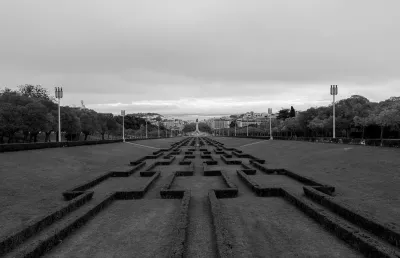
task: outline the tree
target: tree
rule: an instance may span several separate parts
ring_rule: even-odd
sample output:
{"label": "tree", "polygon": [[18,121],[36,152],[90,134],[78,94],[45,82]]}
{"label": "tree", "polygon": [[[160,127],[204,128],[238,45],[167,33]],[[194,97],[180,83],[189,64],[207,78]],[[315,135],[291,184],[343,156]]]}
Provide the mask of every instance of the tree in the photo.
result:
{"label": "tree", "polygon": [[399,111],[395,109],[392,109],[388,108],[383,110],[377,114],[375,114],[371,116],[372,120],[378,125],[380,126],[381,130],[380,136],[381,142],[382,145],[383,137],[383,132],[386,127],[397,128],[400,122],[400,118]]}
{"label": "tree", "polygon": [[277,119],[282,120],[284,120],[290,117],[290,113],[289,109],[284,109],[282,108],[278,113]]}
{"label": "tree", "polygon": [[315,131],[315,135],[318,136],[318,132],[319,132],[323,129],[324,125],[323,119],[322,121],[320,118],[316,117],[314,119],[310,121],[308,126],[314,133]]}
{"label": "tree", "polygon": [[8,137],[8,143],[11,143],[14,137],[14,134],[20,130],[21,130],[22,126],[23,126],[22,113],[22,107],[20,106],[13,105],[9,103],[0,103],[0,130],[2,134]]}
{"label": "tree", "polygon": [[48,112],[46,115],[46,120],[44,124],[43,130],[45,133],[45,142],[50,142],[50,136],[51,132],[56,131],[57,131],[58,120],[57,119],[58,117],[55,111],[51,111],[53,112]]}
{"label": "tree", "polygon": [[[196,129],[196,124],[194,123],[189,123],[191,124],[186,124],[182,130],[185,133],[194,132]],[[200,123],[199,125],[199,131],[200,129]]]}
{"label": "tree", "polygon": [[23,126],[25,130],[29,133],[30,137],[30,142],[34,137],[34,142],[37,142],[37,136],[39,132],[45,129],[45,125],[47,121],[47,108],[39,102],[34,102],[26,105],[22,110],[22,116]]}
{"label": "tree", "polygon": [[97,113],[98,130],[102,137],[102,140],[105,140],[105,134],[106,134],[108,130],[108,126],[107,124],[108,120],[113,118],[112,114]]}
{"label": "tree", "polygon": [[26,85],[22,85],[18,86],[19,90],[18,90],[21,94],[30,98],[33,98],[45,100],[51,100],[55,98],[50,97],[48,90],[39,85],[33,86],[35,85],[28,84],[24,84]]}
{"label": "tree", "polygon": [[81,128],[80,119],[77,115],[77,110],[76,112],[73,108],[67,107],[62,107],[61,114],[61,126],[63,127],[60,129],[66,133],[65,138],[66,136],[66,139],[71,141],[78,138]]}
{"label": "tree", "polygon": [[86,111],[83,111],[80,117],[81,129],[81,130],[85,137],[84,139],[86,142],[88,135],[94,134],[97,130],[98,132],[99,127],[97,119],[97,116],[95,112],[92,112],[88,110],[84,110]]}
{"label": "tree", "polygon": [[365,117],[355,116],[353,119],[355,126],[360,127],[361,127],[362,131],[362,139],[364,139],[365,132],[365,128],[371,124],[372,124],[373,120],[372,122],[371,117]]}
{"label": "tree", "polygon": [[295,109],[293,107],[292,105],[289,113],[289,117],[295,117],[296,115]]}
{"label": "tree", "polygon": [[231,128],[235,128],[236,124],[236,120],[232,120],[229,126]]}
{"label": "tree", "polygon": [[284,122],[284,124],[286,128],[291,134],[292,137],[293,135],[293,134],[298,128],[298,122],[296,118],[295,117],[291,117],[287,119]]}

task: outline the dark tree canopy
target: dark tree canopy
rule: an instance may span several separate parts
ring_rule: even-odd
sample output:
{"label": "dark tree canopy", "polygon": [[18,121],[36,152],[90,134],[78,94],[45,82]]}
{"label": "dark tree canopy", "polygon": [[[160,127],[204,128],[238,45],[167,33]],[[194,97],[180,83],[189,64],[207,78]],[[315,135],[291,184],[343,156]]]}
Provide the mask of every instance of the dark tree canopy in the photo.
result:
{"label": "dark tree canopy", "polygon": [[295,109],[294,109],[292,105],[290,111],[289,116],[291,117],[295,117],[296,115]]}

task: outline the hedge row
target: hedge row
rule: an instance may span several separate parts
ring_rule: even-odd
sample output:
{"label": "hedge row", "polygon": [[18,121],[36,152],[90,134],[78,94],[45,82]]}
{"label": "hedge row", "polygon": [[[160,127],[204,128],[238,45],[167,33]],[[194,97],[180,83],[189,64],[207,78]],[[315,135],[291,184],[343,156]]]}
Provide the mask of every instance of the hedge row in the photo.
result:
{"label": "hedge row", "polygon": [[232,154],[237,157],[242,158],[247,158],[251,160],[257,161],[258,163],[265,164],[265,160],[257,158],[250,154],[246,154],[241,152],[240,153],[236,151],[233,151]]}
{"label": "hedge row", "polygon": [[173,231],[172,244],[171,248],[167,257],[175,258],[179,258],[184,257],[185,249],[186,242],[187,230],[189,223],[189,208],[191,196],[190,191],[185,191],[182,198],[178,219]]}
{"label": "hedge row", "polygon": [[80,195],[84,193],[89,189],[109,178],[112,177],[127,177],[139,170],[147,163],[144,162],[139,163],[139,164],[132,168],[127,171],[114,171],[108,172],[96,178],[92,179],[87,182],[73,188],[62,193],[64,199],[68,201],[75,198]]}
{"label": "hedge row", "polygon": [[228,230],[228,228],[224,221],[224,219],[222,216],[222,208],[219,200],[218,200],[214,191],[210,190],[208,195],[209,197],[210,209],[211,207],[212,222],[214,227],[214,231],[216,236],[217,244],[218,257],[223,258],[234,257],[233,249],[234,243],[232,234]]}
{"label": "hedge row", "polygon": [[137,165],[148,159],[156,159],[163,155],[163,152],[158,152],[157,154],[151,155],[147,155],[141,158],[140,158],[135,161],[130,162],[130,165]]}
{"label": "hedge row", "polygon": [[154,173],[151,177],[142,187],[137,190],[127,191],[121,191],[115,192],[115,195],[117,199],[122,200],[139,199],[143,198],[143,197],[153,183],[159,178],[160,174],[160,172],[152,172]]}
{"label": "hedge row", "polygon": [[341,239],[363,254],[367,257],[400,257],[400,253],[392,248],[388,248],[385,244],[375,240],[374,238],[363,232],[360,232],[360,229],[345,221],[339,219],[334,215],[316,206],[312,203],[301,197],[282,189],[282,194],[284,198],[324,227],[327,230],[334,234]]}
{"label": "hedge row", "polygon": [[66,215],[74,211],[92,199],[93,195],[93,192],[86,192],[84,195],[58,210],[52,212],[39,219],[34,220],[22,229],[18,229],[16,230],[8,236],[0,240],[0,256],[10,251],[28,239],[41,231],[45,228],[51,225],[55,222],[61,219]]}
{"label": "hedge row", "polygon": [[224,155],[221,155],[221,158],[224,163],[230,165],[238,164],[242,164],[242,161],[240,160],[231,159],[227,159]]}
{"label": "hedge row", "polygon": [[[8,152],[28,150],[41,149],[49,148],[70,147],[82,146],[89,145],[106,144],[113,143],[122,142],[122,138],[118,140],[102,140],[80,141],[62,142],[30,143],[22,143],[4,144],[0,144],[0,152]],[[126,141],[133,141],[142,140],[144,139],[126,139]],[[150,139],[160,139],[158,138],[147,138]]]}
{"label": "hedge row", "polygon": [[[342,144],[359,145],[374,146],[389,147],[400,148],[400,139],[372,139],[350,138],[341,138],[319,137],[285,137],[277,136],[272,139],[277,140],[286,140],[303,141],[321,143],[331,143]],[[269,136],[263,137],[265,136],[224,136],[224,137],[247,138],[269,140]]]}
{"label": "hedge row", "polygon": [[305,186],[303,188],[305,195],[314,201],[327,208],[351,222],[360,227],[373,233],[386,241],[392,245],[396,247],[400,247],[400,228],[399,228],[392,224],[390,228],[384,225],[390,224],[386,222],[379,222],[377,219],[365,214],[362,215],[351,207],[337,200],[332,197],[319,192],[314,189],[310,187]]}
{"label": "hedge row", "polygon": [[325,184],[320,183],[313,179],[309,177],[301,175],[298,174],[289,170],[280,168],[281,169],[271,169],[267,168],[261,164],[254,160],[250,160],[250,164],[253,164],[253,166],[262,171],[268,174],[274,173],[287,176],[297,181],[306,185],[312,186],[315,189],[324,193],[331,195],[335,192],[335,187]]}
{"label": "hedge row", "polygon": [[179,199],[183,198],[184,195],[186,190],[183,189],[173,190],[170,189],[176,176],[186,176],[186,174],[182,174],[178,172],[176,172],[172,174],[166,179],[166,184],[161,188],[160,192],[160,196],[164,199]]}

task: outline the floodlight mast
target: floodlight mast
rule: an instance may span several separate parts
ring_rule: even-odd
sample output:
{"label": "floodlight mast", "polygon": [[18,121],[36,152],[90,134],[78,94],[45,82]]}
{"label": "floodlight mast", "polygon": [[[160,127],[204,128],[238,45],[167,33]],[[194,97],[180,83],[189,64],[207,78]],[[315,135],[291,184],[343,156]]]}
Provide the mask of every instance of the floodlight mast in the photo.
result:
{"label": "floodlight mast", "polygon": [[121,110],[122,122],[122,130],[123,142],[125,142],[125,138],[124,127],[124,122],[125,110]]}
{"label": "floodlight mast", "polygon": [[249,124],[248,121],[248,117],[246,118],[247,126],[247,138],[248,136],[248,128]]}
{"label": "floodlight mast", "polygon": [[336,138],[335,129],[335,97],[338,93],[338,89],[337,85],[331,85],[330,92],[330,93],[333,97],[333,103],[332,101],[333,107],[333,136],[334,140]]}
{"label": "floodlight mast", "polygon": [[63,96],[63,91],[62,87],[55,87],[55,96],[58,100],[58,138],[60,143],[61,141],[61,127],[60,110],[60,100]]}
{"label": "floodlight mast", "polygon": [[271,121],[272,117],[272,108],[268,108],[268,112],[270,119],[270,140],[273,140],[272,133],[272,125]]}

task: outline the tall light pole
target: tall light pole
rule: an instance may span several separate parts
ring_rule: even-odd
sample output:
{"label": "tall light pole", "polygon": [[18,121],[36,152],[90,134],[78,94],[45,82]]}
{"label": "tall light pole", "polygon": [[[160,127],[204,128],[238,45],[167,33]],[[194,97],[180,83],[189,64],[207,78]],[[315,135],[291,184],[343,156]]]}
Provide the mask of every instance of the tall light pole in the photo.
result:
{"label": "tall light pole", "polygon": [[125,110],[121,110],[122,122],[122,130],[123,142],[125,142],[124,126],[124,122]]}
{"label": "tall light pole", "polygon": [[335,140],[335,95],[339,94],[338,93],[338,90],[337,85],[331,85],[330,92],[330,93],[333,97],[333,137]]}
{"label": "tall light pole", "polygon": [[147,118],[146,121],[146,138],[148,138],[147,129]]}
{"label": "tall light pole", "polygon": [[247,126],[247,137],[248,135],[248,129],[249,123],[248,122],[248,118],[246,118]]}
{"label": "tall light pole", "polygon": [[60,143],[61,141],[61,127],[60,110],[60,101],[63,96],[63,89],[59,87],[55,87],[55,96],[58,100],[58,138]]}
{"label": "tall light pole", "polygon": [[272,117],[272,108],[268,108],[268,112],[270,119],[270,140],[272,140],[273,139],[272,134],[272,125],[271,121]]}
{"label": "tall light pole", "polygon": [[160,134],[159,125],[159,120],[157,126],[158,124],[158,138],[160,138]]}
{"label": "tall light pole", "polygon": [[236,136],[236,125],[237,121],[235,119],[235,138]]}

